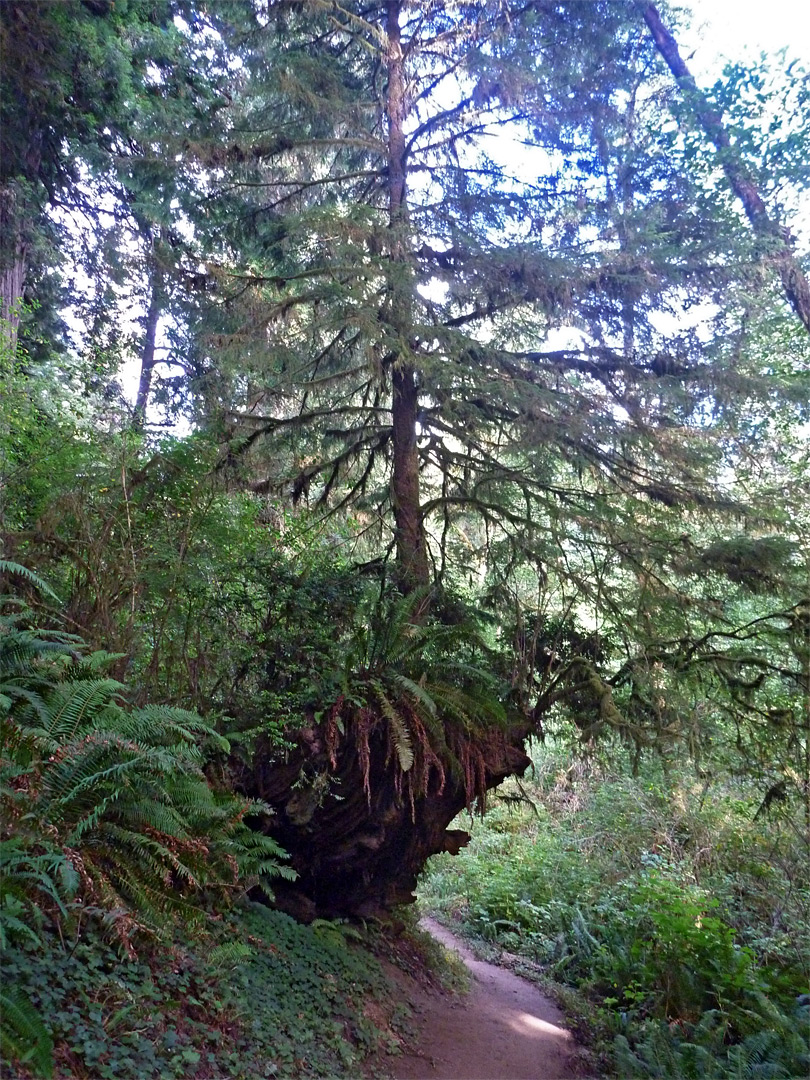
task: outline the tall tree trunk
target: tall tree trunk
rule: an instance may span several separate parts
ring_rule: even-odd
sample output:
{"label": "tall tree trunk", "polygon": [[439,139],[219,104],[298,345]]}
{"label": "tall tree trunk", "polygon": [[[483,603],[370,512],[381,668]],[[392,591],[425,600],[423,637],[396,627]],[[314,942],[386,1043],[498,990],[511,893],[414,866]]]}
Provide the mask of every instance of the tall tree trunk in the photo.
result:
{"label": "tall tree trunk", "polygon": [[723,169],[732,189],[743,205],[746,214],[756,234],[771,241],[773,245],[772,259],[778,271],[784,291],[792,307],[810,333],[810,283],[793,254],[789,231],[771,218],[754,181],[733,146],[720,116],[709,104],[680,54],[677,42],[663,22],[654,4],[637,0],[637,6],[641,12],[661,55],[672,73],[692,99],[696,114],[704,130],[719,152]]}
{"label": "tall tree trunk", "polygon": [[430,577],[425,536],[421,517],[417,436],[418,400],[418,375],[409,358],[407,343],[411,325],[412,287],[408,246],[408,225],[405,122],[407,109],[404,65],[399,22],[402,0],[389,0],[387,7],[388,52],[387,57],[388,85],[387,108],[388,128],[389,245],[388,317],[393,334],[398,340],[393,366],[392,387],[393,458],[392,497],[396,531],[397,565],[400,586],[406,593],[429,586]]}
{"label": "tall tree trunk", "polygon": [[0,186],[0,346],[13,353],[16,348],[19,325],[19,306],[22,300],[26,270],[26,249],[20,225],[17,197],[14,184]]}
{"label": "tall tree trunk", "polygon": [[162,274],[156,262],[152,260],[150,279],[150,299],[145,322],[145,333],[142,353],[139,384],[132,422],[133,431],[142,431],[151,390],[156,360],[156,341],[157,327],[163,304]]}
{"label": "tall tree trunk", "polygon": [[40,212],[30,196],[29,185],[36,184],[41,162],[41,132],[31,134],[27,145],[19,160],[14,163],[18,180],[23,180],[22,185],[12,177],[0,186],[0,321],[0,346],[5,346],[12,353],[16,348],[20,317],[20,310],[28,267],[28,251],[33,225]]}

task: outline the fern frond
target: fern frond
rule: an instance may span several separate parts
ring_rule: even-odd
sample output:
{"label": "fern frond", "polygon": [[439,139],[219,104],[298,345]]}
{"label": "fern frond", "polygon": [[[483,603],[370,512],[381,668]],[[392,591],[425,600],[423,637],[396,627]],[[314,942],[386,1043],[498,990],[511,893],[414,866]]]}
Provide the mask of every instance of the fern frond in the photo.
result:
{"label": "fern frond", "polygon": [[[7,681],[2,684],[3,698],[9,703],[6,711],[10,712],[16,704],[22,703],[30,709],[41,722],[43,726],[41,730],[46,731],[45,725],[49,722],[50,710],[46,701],[41,692],[28,685],[14,681]],[[20,711],[19,718],[21,722],[26,723],[26,714]]]}
{"label": "fern frond", "polygon": [[406,721],[391,702],[382,683],[375,679],[370,682],[381,711],[388,722],[401,770],[405,772],[411,769],[414,763],[414,755],[410,733]]}
{"label": "fern frond", "polygon": [[30,584],[34,585],[36,589],[59,603],[59,598],[56,594],[46,582],[34,572],[27,567],[16,562],[4,559],[0,559],[0,574],[8,574],[12,576],[21,577]]}
{"label": "fern frond", "polygon": [[33,675],[37,674],[36,665],[39,660],[68,656],[74,657],[78,640],[71,635],[52,633],[46,638],[40,632],[16,628],[9,619],[4,617],[0,624],[0,676],[4,677],[14,674],[27,673]]}
{"label": "fern frond", "polygon": [[0,990],[0,1049],[3,1059],[16,1062],[31,1069],[37,1077],[49,1078],[53,1076],[53,1040],[39,1013],[27,996],[18,988],[11,986]]}
{"label": "fern frond", "polygon": [[[188,839],[192,834],[188,825],[187,816],[182,814],[166,801],[158,801],[154,798],[144,798],[135,802],[128,800],[121,806],[118,821],[132,829],[148,829],[167,837],[178,840]],[[166,793],[170,797],[172,793]]]}
{"label": "fern frond", "polygon": [[73,737],[82,726],[91,722],[103,705],[112,701],[124,691],[125,687],[114,679],[93,679],[85,681],[64,682],[58,685],[49,695],[47,699],[50,713],[46,729],[54,743]]}
{"label": "fern frond", "polygon": [[232,941],[215,946],[208,954],[207,959],[210,964],[218,968],[227,966],[231,967],[236,966],[243,961],[250,958],[254,955],[254,950],[244,942]]}
{"label": "fern frond", "polygon": [[105,650],[94,650],[93,652],[82,656],[78,668],[78,672],[70,672],[71,677],[76,677],[78,673],[81,677],[87,677],[92,674],[94,675],[110,666],[116,661],[126,657],[127,653],[111,653]]}
{"label": "fern frond", "polygon": [[436,716],[437,708],[435,700],[423,686],[406,676],[396,672],[391,672],[388,679],[402,691],[412,697],[422,709],[432,716]]}
{"label": "fern frond", "polygon": [[[127,879],[134,866],[140,864],[141,870],[150,868],[158,882],[165,882],[167,871],[171,871],[192,887],[199,887],[207,877],[204,870],[208,848],[200,846],[201,867],[196,869],[183,859],[158,836],[147,834],[104,820],[97,831],[97,844],[100,848],[102,843],[106,846],[105,857],[109,868],[116,868],[119,879],[117,885],[126,889],[133,884]],[[172,897],[166,896],[164,901],[170,905]],[[148,883],[148,875],[143,883]]]}
{"label": "fern frond", "polygon": [[230,752],[230,745],[227,739],[217,733],[210,723],[195,713],[175,706],[148,705],[132,711],[131,715],[134,721],[142,722],[154,732],[150,740],[156,744],[158,732],[162,741],[195,743],[201,739],[208,741],[224,754]]}
{"label": "fern frond", "polygon": [[430,683],[430,691],[440,711],[455,720],[468,732],[479,731],[492,726],[503,726],[507,721],[506,712],[501,703],[495,698],[471,692],[454,685],[442,682]]}

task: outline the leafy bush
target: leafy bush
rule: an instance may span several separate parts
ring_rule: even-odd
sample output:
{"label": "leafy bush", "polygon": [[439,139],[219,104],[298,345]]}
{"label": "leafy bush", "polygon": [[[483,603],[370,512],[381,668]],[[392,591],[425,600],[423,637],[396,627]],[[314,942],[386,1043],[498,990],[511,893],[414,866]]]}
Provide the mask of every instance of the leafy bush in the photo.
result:
{"label": "leafy bush", "polygon": [[[6,535],[18,558],[45,574],[64,600],[63,615],[91,646],[119,652],[111,673],[128,684],[135,703],[166,702],[200,711],[248,744],[258,735],[283,743],[286,730],[298,722],[320,672],[342,663],[355,611],[369,584],[348,565],[339,531],[318,539],[305,513],[285,513],[252,494],[229,490],[220,471],[217,444],[203,435],[167,440],[149,449],[126,435],[103,441],[91,431],[63,439],[43,464],[36,458],[23,469],[38,493],[31,501],[11,483],[2,511],[10,520]],[[39,618],[52,624],[52,611]]]}

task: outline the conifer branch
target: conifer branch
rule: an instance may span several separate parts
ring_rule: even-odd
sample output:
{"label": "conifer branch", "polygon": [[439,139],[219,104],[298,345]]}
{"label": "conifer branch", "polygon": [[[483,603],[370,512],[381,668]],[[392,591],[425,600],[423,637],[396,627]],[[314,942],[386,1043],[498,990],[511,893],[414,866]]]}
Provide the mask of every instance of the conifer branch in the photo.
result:
{"label": "conifer branch", "polygon": [[794,310],[810,334],[810,284],[792,250],[792,238],[789,230],[772,217],[760,195],[756,184],[732,144],[719,113],[711,106],[680,54],[677,41],[664,24],[655,6],[643,0],[636,0],[636,4],[644,19],[659,51],[673,75],[690,98],[696,115],[706,133],[716,147],[723,170],[735,195],[739,198],[756,235],[771,241],[774,247],[771,257],[777,268],[785,294]]}

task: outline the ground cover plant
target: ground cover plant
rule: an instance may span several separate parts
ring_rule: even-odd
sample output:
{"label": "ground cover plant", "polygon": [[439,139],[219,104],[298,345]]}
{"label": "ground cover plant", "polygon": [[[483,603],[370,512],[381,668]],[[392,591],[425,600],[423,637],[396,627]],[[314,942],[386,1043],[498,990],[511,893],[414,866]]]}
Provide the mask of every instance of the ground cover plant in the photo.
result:
{"label": "ground cover plant", "polygon": [[[103,674],[115,657],[85,651],[76,636],[37,628],[25,603],[6,593],[0,613],[0,799],[4,815],[0,840],[0,943],[3,949],[0,1042],[3,1061],[19,1075],[111,1078],[121,1076],[350,1076],[365,1053],[380,1048],[391,1036],[364,1014],[368,997],[387,1002],[388,985],[374,959],[334,923],[305,927],[246,898],[259,885],[269,898],[274,880],[293,876],[277,843],[253,827],[269,809],[208,782],[205,767],[229,750],[228,742],[198,715],[173,706],[130,706],[124,685]],[[24,567],[4,561],[5,576],[45,593],[49,587]]]}
{"label": "ground cover plant", "polygon": [[29,1055],[30,1043],[5,1058],[14,1075],[111,1080],[118,1077],[236,1078],[357,1076],[367,1055],[399,1045],[387,1022],[403,1013],[376,959],[356,940],[347,939],[338,924],[306,927],[262,905],[239,906],[228,917],[192,934],[176,926],[170,936],[139,941],[136,956],[125,956],[96,921],[71,938],[41,931],[37,941],[20,941],[5,950],[2,973],[37,1007],[52,1046],[52,1067],[43,1053]]}
{"label": "ground cover plant", "polygon": [[499,807],[474,826],[472,843],[456,859],[436,858],[422,882],[422,903],[473,933],[535,963],[547,977],[577,989],[612,1074],[623,1077],[798,1077],[806,1074],[808,1064],[810,951],[806,934],[810,905],[806,836],[792,821],[755,814],[761,801],[744,781],[706,782],[673,765],[665,775],[660,765],[650,764],[634,778],[615,761],[610,765],[572,760],[561,752],[538,750],[536,778],[506,793]]}

